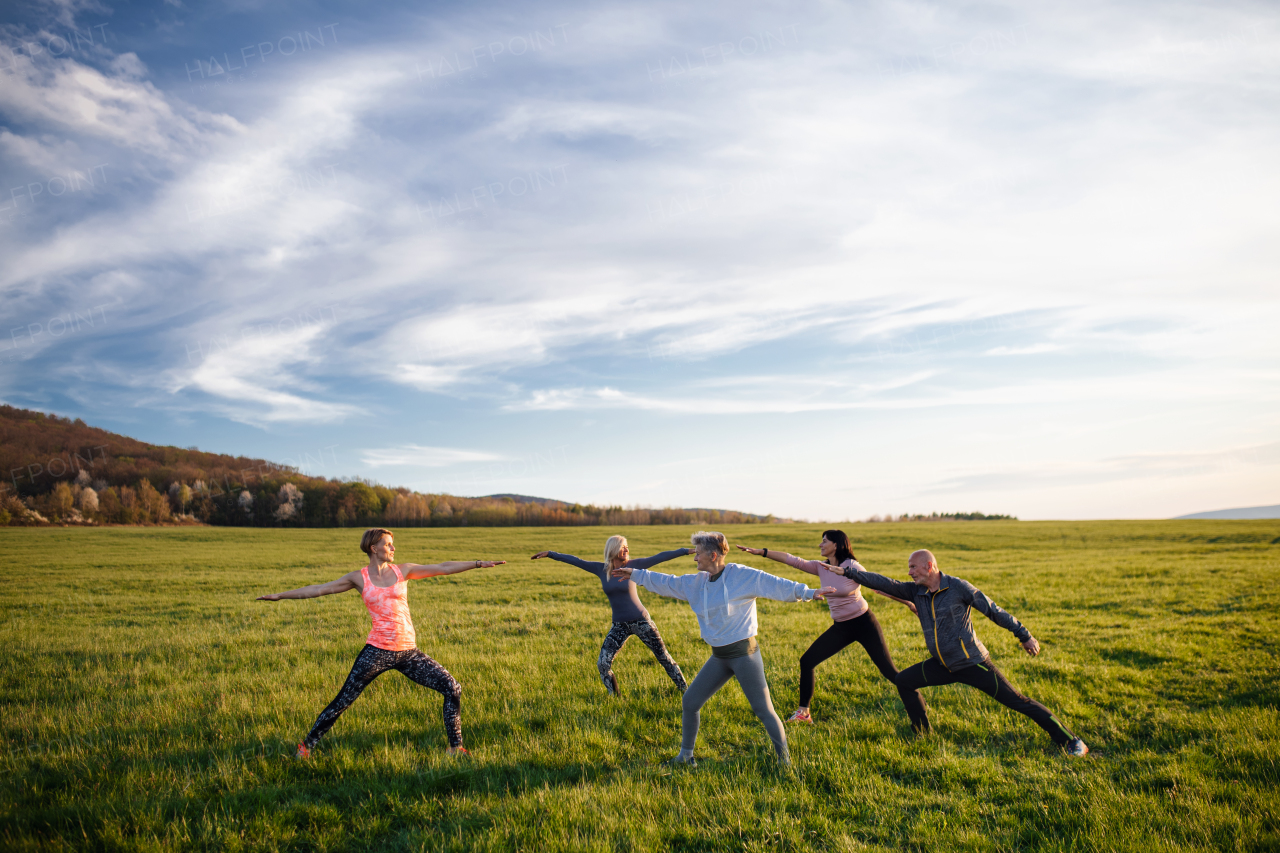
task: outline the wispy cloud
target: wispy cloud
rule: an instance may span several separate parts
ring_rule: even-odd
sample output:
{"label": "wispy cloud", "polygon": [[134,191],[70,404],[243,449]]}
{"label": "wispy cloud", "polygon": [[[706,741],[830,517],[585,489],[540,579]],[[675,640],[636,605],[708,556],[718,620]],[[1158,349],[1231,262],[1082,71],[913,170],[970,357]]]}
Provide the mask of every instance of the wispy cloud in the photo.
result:
{"label": "wispy cloud", "polygon": [[502,455],[488,452],[442,447],[425,446],[411,444],[388,448],[364,449],[360,451],[362,464],[371,467],[415,467],[438,468],[464,463],[500,461],[508,458]]}

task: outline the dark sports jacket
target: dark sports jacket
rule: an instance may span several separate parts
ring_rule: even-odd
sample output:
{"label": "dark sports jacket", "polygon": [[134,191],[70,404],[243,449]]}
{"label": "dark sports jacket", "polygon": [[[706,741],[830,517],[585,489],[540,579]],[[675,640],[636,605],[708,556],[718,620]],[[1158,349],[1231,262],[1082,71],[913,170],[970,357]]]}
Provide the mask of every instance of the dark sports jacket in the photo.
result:
{"label": "dark sports jacket", "polygon": [[990,655],[976,635],[970,616],[970,609],[976,609],[997,625],[1012,632],[1021,643],[1031,638],[1031,632],[1009,613],[1002,609],[971,584],[954,576],[942,574],[938,591],[932,594],[927,587],[911,582],[899,582],[865,570],[856,562],[844,570],[845,576],[863,585],[915,603],[919,620],[930,652],[950,670],[961,670],[986,661]]}

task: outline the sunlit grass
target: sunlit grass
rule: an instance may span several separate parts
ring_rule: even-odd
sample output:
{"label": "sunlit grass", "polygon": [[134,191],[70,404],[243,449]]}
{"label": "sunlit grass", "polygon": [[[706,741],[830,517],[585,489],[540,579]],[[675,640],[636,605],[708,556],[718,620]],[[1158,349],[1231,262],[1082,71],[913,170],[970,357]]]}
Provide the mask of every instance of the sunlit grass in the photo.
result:
{"label": "sunlit grass", "polygon": [[[870,569],[905,578],[905,557],[915,547],[933,547],[945,570],[968,578],[1026,623],[1045,646],[1038,660],[1023,656],[1011,635],[984,621],[978,632],[1015,685],[1062,717],[1095,751],[1084,761],[1066,759],[1037,727],[966,687],[932,689],[933,735],[913,738],[895,692],[856,646],[821,666],[813,708],[818,725],[789,731],[795,769],[779,771],[762,728],[733,684],[706,706],[697,770],[672,773],[661,765],[679,746],[679,699],[665,674],[639,642],[628,643],[615,664],[625,697],[608,700],[594,668],[610,612],[596,582],[577,568],[526,559],[546,547],[597,559],[608,529],[409,529],[397,534],[398,557],[414,562],[480,557],[512,560],[508,566],[411,584],[410,597],[420,645],[463,683],[463,725],[471,762],[446,758],[439,696],[388,672],[341,718],[309,764],[286,757],[345,678],[369,626],[355,593],[309,601],[254,602],[257,595],[336,577],[365,561],[352,530],[138,529],[0,529],[0,545],[11,567],[0,591],[2,761],[0,843],[2,849],[615,850],[707,849],[1258,850],[1280,848],[1276,642],[1280,522],[1171,522],[880,524],[849,527],[860,560]],[[785,715],[795,708],[799,655],[829,622],[825,606],[762,602],[760,638],[776,706]],[[641,593],[676,658],[690,679],[708,655],[688,606]],[[871,597],[899,668],[926,655],[914,616],[900,606]],[[819,526],[754,526],[726,529],[730,539],[815,556]],[[635,554],[686,544],[687,528],[626,528]],[[740,560],[802,581],[810,576],[747,556]],[[693,570],[691,559],[667,564],[676,573]]]}

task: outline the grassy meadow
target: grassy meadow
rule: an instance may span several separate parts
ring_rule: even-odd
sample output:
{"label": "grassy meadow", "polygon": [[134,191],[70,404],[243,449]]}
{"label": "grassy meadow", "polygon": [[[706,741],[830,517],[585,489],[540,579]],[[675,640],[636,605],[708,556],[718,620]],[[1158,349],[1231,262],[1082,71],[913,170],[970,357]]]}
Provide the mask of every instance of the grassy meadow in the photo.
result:
{"label": "grassy meadow", "polygon": [[[1280,521],[1165,521],[1161,522],[997,522],[849,525],[857,556],[870,569],[903,579],[910,550],[931,546],[945,571],[971,580],[1028,626],[1045,648],[1037,660],[1022,654],[1013,637],[975,614],[979,634],[1016,687],[1047,705],[1091,745],[1087,759],[1068,759],[1037,726],[960,685],[927,691],[935,732],[913,737],[895,691],[855,645],[819,668],[813,727],[789,728],[794,769],[777,769],[765,734],[732,682],[704,708],[696,769],[673,772],[661,764],[679,748],[679,696],[644,646],[632,639],[614,663],[625,695],[607,698],[594,665],[610,612],[596,580],[571,566],[527,557],[548,547],[598,560],[608,528],[410,529],[397,534],[398,558],[411,562],[480,558],[512,560],[509,565],[409,585],[419,644],[463,683],[463,727],[472,760],[446,758],[439,697],[391,671],[378,679],[338,722],[309,763],[292,761],[291,751],[341,685],[369,628],[357,593],[304,601],[256,602],[254,596],[331,579],[363,563],[358,530],[278,530],[218,528],[0,529],[0,546],[10,568],[0,587],[0,761],[0,849],[74,850],[1280,850],[1280,738],[1277,630]],[[776,708],[785,717],[796,707],[799,655],[830,623],[825,605],[762,602],[759,635]],[[688,606],[641,591],[642,597],[690,681],[708,655]],[[731,541],[815,557],[821,525],[754,525],[725,529]],[[927,654],[914,616],[903,607],[869,595],[900,669]],[[636,556],[688,544],[687,527],[624,528]],[[799,580],[813,578],[771,561],[743,555],[736,560]],[[676,574],[694,569],[688,558],[666,564]]]}

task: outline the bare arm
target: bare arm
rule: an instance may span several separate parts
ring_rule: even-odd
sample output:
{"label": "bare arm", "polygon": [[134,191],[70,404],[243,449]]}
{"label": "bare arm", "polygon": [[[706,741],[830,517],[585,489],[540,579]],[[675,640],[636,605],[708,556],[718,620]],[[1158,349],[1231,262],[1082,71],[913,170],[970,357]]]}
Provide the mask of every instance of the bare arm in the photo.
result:
{"label": "bare arm", "polygon": [[311,585],[285,592],[270,594],[259,597],[255,600],[274,601],[285,599],[305,599],[314,598],[326,595],[339,593],[358,588],[354,577],[359,576],[360,572],[352,572],[336,580],[327,583]]}
{"label": "bare arm", "polygon": [[903,605],[909,609],[913,614],[918,612],[917,611],[916,605],[911,601],[906,600],[882,591],[873,589],[872,591],[879,595]]}
{"label": "bare arm", "polygon": [[401,564],[401,570],[406,580],[422,579],[439,576],[455,574],[477,568],[490,568],[503,564],[507,561],[466,560],[468,561],[450,561],[434,564]]}

